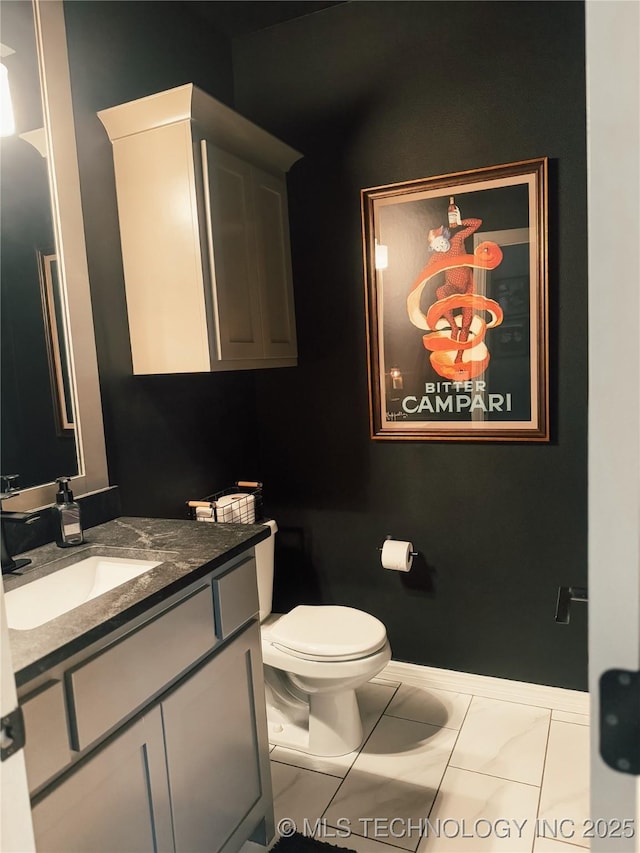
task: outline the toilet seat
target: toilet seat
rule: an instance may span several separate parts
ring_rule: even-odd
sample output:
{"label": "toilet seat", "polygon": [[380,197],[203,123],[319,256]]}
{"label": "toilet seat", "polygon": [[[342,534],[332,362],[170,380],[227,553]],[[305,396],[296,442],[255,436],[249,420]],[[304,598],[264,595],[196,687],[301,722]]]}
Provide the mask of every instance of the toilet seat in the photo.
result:
{"label": "toilet seat", "polygon": [[268,631],[268,640],[276,648],[282,652],[304,660],[333,662],[357,660],[377,653],[387,642],[386,630],[384,624],[371,615],[350,607],[326,605],[322,606],[312,606],[300,605],[281,617]]}

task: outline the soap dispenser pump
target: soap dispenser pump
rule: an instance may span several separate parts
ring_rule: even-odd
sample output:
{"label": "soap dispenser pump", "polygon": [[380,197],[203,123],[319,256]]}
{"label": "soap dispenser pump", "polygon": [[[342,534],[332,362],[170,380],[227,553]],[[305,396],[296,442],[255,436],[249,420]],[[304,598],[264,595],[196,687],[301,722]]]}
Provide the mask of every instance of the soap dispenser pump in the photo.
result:
{"label": "soap dispenser pump", "polygon": [[67,477],[61,477],[56,479],[59,488],[56,494],[56,503],[53,508],[56,519],[56,544],[60,547],[70,547],[81,544],[84,542],[79,503],[75,502],[69,484],[71,480]]}

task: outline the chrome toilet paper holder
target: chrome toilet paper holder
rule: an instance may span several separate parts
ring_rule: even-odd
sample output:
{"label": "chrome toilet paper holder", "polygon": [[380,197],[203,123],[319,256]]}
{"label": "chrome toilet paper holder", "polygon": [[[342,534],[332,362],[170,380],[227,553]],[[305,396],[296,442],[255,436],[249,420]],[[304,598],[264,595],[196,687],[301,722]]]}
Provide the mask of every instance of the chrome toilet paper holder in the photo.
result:
{"label": "chrome toilet paper holder", "polygon": [[[411,550],[410,555],[412,558],[416,558],[419,554],[420,553],[416,551],[412,551]],[[391,534],[387,534],[385,537],[385,541],[390,540],[394,538]],[[380,546],[376,549],[380,552],[382,552],[384,546]]]}

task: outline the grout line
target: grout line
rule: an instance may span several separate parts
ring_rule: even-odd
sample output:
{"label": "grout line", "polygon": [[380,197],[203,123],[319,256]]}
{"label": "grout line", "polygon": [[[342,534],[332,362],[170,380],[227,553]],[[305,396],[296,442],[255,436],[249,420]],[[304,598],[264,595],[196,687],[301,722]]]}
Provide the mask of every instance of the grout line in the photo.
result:
{"label": "grout line", "polygon": [[375,730],[385,714],[388,707],[395,697],[400,685],[392,690],[393,692],[384,706],[376,723],[369,734],[364,740],[359,749],[355,759],[354,758],[354,763],[360,755],[366,745],[370,739],[374,731]]}
{"label": "grout line", "polygon": [[384,669],[382,677],[392,679],[396,678],[405,683],[412,683],[453,692],[465,692],[476,696],[545,707],[551,705],[553,709],[573,713],[588,713],[589,703],[589,691],[578,690],[528,682],[521,682],[494,676],[483,675],[397,661],[391,661]]}
{"label": "grout line", "polygon": [[[364,836],[350,829],[350,835],[344,840],[348,844],[348,839],[353,836],[385,846],[390,846],[397,850],[405,851],[405,853],[411,853],[410,848],[402,847],[387,840],[383,841],[379,841],[377,838],[369,836]],[[336,828],[327,824],[330,828],[334,829]],[[416,853],[417,848],[416,847],[412,853]],[[419,839],[418,844],[419,846],[420,841]]]}
{"label": "grout line", "polygon": [[[344,779],[359,756],[361,751],[376,727],[395,695],[400,685],[385,684],[383,685],[377,685],[390,688],[392,692],[387,702],[380,713],[379,717],[368,736],[363,742],[350,763],[346,765],[344,774],[333,773],[323,770],[309,767],[302,764],[297,764],[292,761],[286,761],[276,758],[272,758],[269,760],[279,763],[322,774]],[[297,751],[286,747],[278,747],[295,753]],[[275,745],[270,748],[270,755],[276,747]],[[299,752],[302,756],[306,755],[310,755],[310,753]],[[375,684],[377,682],[367,682]],[[316,756],[318,759],[323,757]]]}
{"label": "grout line", "polygon": [[377,684],[383,686],[391,687],[397,690],[403,683],[395,679],[386,679],[376,676],[367,683],[373,684]]}
{"label": "grout line", "polygon": [[[548,742],[551,720],[551,709],[545,709],[538,706],[526,706],[529,707],[535,707],[539,710],[545,710],[549,711],[547,730],[547,735],[545,741],[545,754],[543,761],[539,784],[526,782],[519,780],[501,776],[497,774],[491,773],[485,771],[468,768],[455,765],[449,762],[449,766],[468,772],[473,772],[493,778],[500,779],[541,789],[543,772],[544,772],[544,761],[546,758],[546,751]],[[484,700],[488,697],[481,696],[477,697],[474,696],[469,706],[470,709],[473,704],[474,699]]]}
{"label": "grout line", "polygon": [[[311,767],[302,763],[297,763],[293,760],[284,760],[284,758],[277,757],[269,759],[275,763],[282,764],[311,772],[313,772],[338,778],[343,778],[346,773],[341,775],[338,771],[334,772],[316,767]],[[293,753],[298,753],[302,756],[308,756],[312,758],[317,758],[322,759],[322,756],[313,756],[309,753],[300,752],[286,747],[278,747],[281,749],[288,750]],[[305,759],[301,758],[301,762]],[[336,756],[338,759],[340,756]]]}
{"label": "grout line", "polygon": [[[385,709],[384,715],[415,722],[423,723],[441,728],[446,728],[451,730],[460,731],[470,704],[473,698],[473,694],[451,691],[439,690],[435,688],[424,687],[425,691],[446,692],[450,692],[456,696],[469,697],[470,700],[463,716],[463,720],[459,727],[449,726],[423,720],[416,720],[413,718],[390,712]],[[403,682],[399,685],[398,690],[403,686],[405,686],[419,690],[421,686]]]}
{"label": "grout line", "polygon": [[571,721],[554,719],[552,717],[551,722],[561,725],[576,726],[583,728],[588,728],[590,727],[584,724]]}
{"label": "grout line", "polygon": [[457,735],[455,739],[448,759],[446,763],[435,793],[431,806],[427,815],[427,819],[429,819],[434,808],[438,797],[447,768],[450,766],[450,762],[454,752],[463,727],[469,713],[474,698],[472,694],[471,700],[468,704],[466,709]]}
{"label": "grout line", "polygon": [[[536,813],[536,822],[540,817],[540,812],[542,789],[549,747],[550,734],[552,719],[550,716],[548,725],[547,736],[545,746],[545,751],[543,761],[538,803]],[[536,836],[534,833],[534,837],[532,851],[536,841]]]}
{"label": "grout line", "polygon": [[327,804],[320,817],[323,818],[335,798],[340,790],[344,782],[353,768],[354,765],[382,719],[385,715],[386,708],[393,699],[399,687],[396,687],[390,697],[387,703],[385,704],[379,717],[368,736],[364,740],[359,749],[356,756],[342,779],[340,784]]}
{"label": "grout line", "polygon": [[270,762],[275,764],[276,763],[286,767],[292,767],[297,770],[301,770],[316,774],[338,779],[343,779],[343,777],[338,776],[335,774],[330,773],[320,770],[313,769],[308,767],[302,767],[286,762],[280,761],[276,759],[270,759]]}
{"label": "grout line", "polygon": [[589,728],[591,724],[588,715],[584,715],[576,714],[576,716],[587,716],[587,722],[571,720],[560,719],[553,716],[554,711],[552,708],[552,716],[551,718],[553,722],[562,723],[566,723],[572,725],[578,725]]}
{"label": "grout line", "polygon": [[[569,711],[564,708],[560,708],[556,705],[539,702],[533,703],[523,698],[511,698],[495,695],[487,695],[484,693],[476,694],[466,691],[449,688],[432,686],[425,677],[425,681],[421,682],[419,676],[410,676],[411,681],[401,683],[407,686],[430,691],[450,693],[462,696],[469,696],[481,699],[487,699],[492,701],[501,702],[548,710],[553,713],[555,711],[561,713],[574,714],[580,716],[585,716],[589,720],[589,712],[572,710]],[[590,721],[586,723],[573,723],[581,725],[590,725]],[[563,720],[557,720],[560,722],[568,722]]]}
{"label": "grout line", "polygon": [[424,720],[417,720],[411,717],[403,716],[399,714],[394,714],[385,712],[384,715],[385,716],[397,719],[402,719],[406,721],[420,723],[425,725],[429,725],[439,729],[446,729],[452,731],[459,731],[459,729],[455,727],[431,722],[428,722]]}
{"label": "grout line", "polygon": [[[402,685],[401,683],[394,687],[393,688],[393,692],[384,707],[381,716],[384,715],[387,709],[395,697],[396,694]],[[384,686],[386,685],[381,685]],[[364,742],[363,745],[364,747]]]}
{"label": "grout line", "polygon": [[493,774],[482,771],[474,770],[449,763],[448,766],[465,772],[497,779],[515,784],[528,786],[540,790],[541,788],[541,784],[532,783]]}
{"label": "grout line", "polygon": [[360,755],[366,744],[369,740],[378,724],[379,724],[387,709],[395,697],[395,696],[400,686],[399,684],[394,687],[391,685],[379,685],[385,687],[387,686],[392,687],[392,691],[387,702],[383,707],[381,712],[376,722],[372,728],[369,734],[363,741],[354,758],[348,766],[343,778],[343,781],[350,771]]}
{"label": "grout line", "polygon": [[[530,783],[469,769],[452,764],[451,761],[461,734],[470,712],[471,706],[475,698],[481,699],[494,698],[473,694],[463,694],[458,691],[458,695],[470,695],[471,699],[465,710],[460,726],[457,730],[447,726],[440,726],[386,712],[398,691],[407,682],[401,682],[396,686],[389,684],[380,686],[388,686],[392,688],[389,698],[382,710],[376,722],[358,750],[353,760],[342,777],[333,773],[289,764],[285,762],[272,759],[273,763],[284,764],[341,781],[330,799],[321,815],[322,820],[336,798],[344,782],[384,717],[409,721],[457,732],[450,754],[439,781],[427,817],[431,816],[441,789],[444,776],[448,767],[505,781],[537,788],[539,792],[536,816],[539,817],[542,787],[548,754],[551,722],[560,722],[569,725],[580,725],[584,727],[584,723],[576,723],[563,720],[554,720],[552,716],[553,708],[546,708],[549,712],[544,757],[542,767],[540,784]],[[420,838],[414,848],[401,847],[388,839],[381,840],[373,838],[372,841],[392,847],[396,850],[408,853],[416,853],[420,846]],[[494,701],[528,706],[526,702],[504,699],[496,699]],[[588,852],[588,848],[568,841],[575,849],[575,853],[582,851]],[[352,831],[353,835],[366,840],[370,837]],[[533,707],[543,710],[545,706],[536,705],[527,707]],[[533,844],[535,845],[536,839],[534,835]],[[429,686],[425,686],[425,690],[429,690]],[[412,687],[418,685],[407,684]]]}
{"label": "grout line", "polygon": [[[539,703],[533,704],[515,699],[499,698],[475,694],[471,694],[474,698],[508,704],[516,704],[524,707],[535,708],[541,710],[547,710],[551,713],[555,710],[560,710],[547,705],[544,705]],[[576,712],[566,712],[569,713],[578,713]]]}
{"label": "grout line", "polygon": [[583,851],[583,853],[589,853],[591,848],[583,845],[578,845],[574,840],[562,838],[560,840],[556,838],[543,836],[538,836],[550,841],[564,844],[571,845],[577,853],[577,851]]}
{"label": "grout line", "polygon": [[428,680],[420,680],[420,678],[416,676],[410,676],[410,680],[401,682],[401,686],[405,686],[418,689],[423,689],[427,691],[432,691],[444,693],[450,693],[454,695],[474,697],[475,694],[467,690],[461,690],[432,685]]}

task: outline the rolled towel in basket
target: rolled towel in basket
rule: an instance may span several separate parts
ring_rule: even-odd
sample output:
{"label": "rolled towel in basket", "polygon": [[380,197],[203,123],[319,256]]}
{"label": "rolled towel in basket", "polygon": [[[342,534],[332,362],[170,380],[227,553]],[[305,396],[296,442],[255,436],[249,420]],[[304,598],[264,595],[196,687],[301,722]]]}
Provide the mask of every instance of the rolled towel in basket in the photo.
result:
{"label": "rolled towel in basket", "polygon": [[210,505],[208,506],[202,506],[196,507],[196,521],[215,522],[214,513],[214,508]]}

